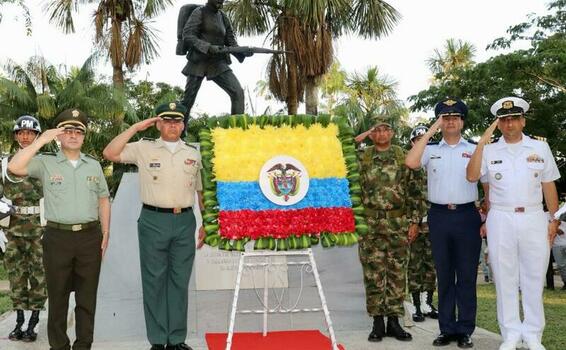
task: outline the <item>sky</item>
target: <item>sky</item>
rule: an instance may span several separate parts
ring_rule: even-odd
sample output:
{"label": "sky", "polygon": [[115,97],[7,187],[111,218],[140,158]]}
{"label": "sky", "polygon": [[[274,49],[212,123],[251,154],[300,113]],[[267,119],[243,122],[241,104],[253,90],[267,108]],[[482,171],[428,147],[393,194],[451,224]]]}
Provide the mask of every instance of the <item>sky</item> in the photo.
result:
{"label": "sky", "polygon": [[[389,4],[401,12],[402,18],[389,36],[376,40],[364,40],[351,34],[337,39],[334,44],[335,55],[342,68],[348,72],[363,72],[372,66],[378,66],[380,73],[398,82],[398,96],[403,100],[429,87],[431,75],[425,60],[433,55],[434,49],[442,48],[448,38],[460,39],[472,43],[476,48],[475,62],[481,62],[503,51],[484,50],[495,38],[503,36],[509,26],[523,22],[530,13],[542,14],[546,12],[547,1],[541,0],[388,0]],[[14,5],[5,5],[1,8],[3,19],[0,25],[0,65],[9,59],[23,64],[31,55],[43,55],[50,63],[80,66],[92,52],[94,27],[92,23],[93,6],[81,5],[75,17],[76,34],[66,35],[49,22],[45,10],[46,0],[26,0],[32,15],[33,31],[31,36],[26,36],[21,10]],[[185,56],[175,56],[177,15],[179,8],[186,3],[205,3],[205,0],[173,1],[174,5],[155,19],[152,25],[158,32],[160,57],[132,73],[134,80],[149,80],[184,87],[185,77],[180,73],[186,62]],[[250,93],[246,98],[246,113],[252,112],[251,105],[259,114],[269,105],[272,111],[281,108],[283,104],[263,100],[254,91],[257,81],[264,79],[269,55],[254,55],[241,64],[233,59],[232,68],[244,89]],[[229,113],[230,101],[227,95],[212,82],[205,81],[199,92],[193,111],[211,115]],[[265,46],[264,36],[252,37],[238,36],[239,45]],[[111,66],[105,63],[96,72],[111,78]],[[299,109],[299,113],[304,113],[304,104]]]}

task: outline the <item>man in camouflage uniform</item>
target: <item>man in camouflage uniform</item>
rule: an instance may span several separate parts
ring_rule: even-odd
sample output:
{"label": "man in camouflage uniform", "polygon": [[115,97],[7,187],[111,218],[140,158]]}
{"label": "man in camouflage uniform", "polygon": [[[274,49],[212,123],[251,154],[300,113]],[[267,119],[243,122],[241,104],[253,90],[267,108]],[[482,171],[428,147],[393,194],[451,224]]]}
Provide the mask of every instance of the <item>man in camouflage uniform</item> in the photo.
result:
{"label": "man in camouflage uniform", "polygon": [[[8,172],[3,161],[2,173],[3,187],[3,195],[10,200],[16,208],[16,213],[11,216],[7,233],[8,241],[4,258],[5,267],[9,278],[11,291],[10,295],[13,307],[17,314],[16,326],[9,336],[9,340],[21,340],[27,342],[35,341],[37,337],[34,329],[39,320],[39,312],[44,309],[44,305],[47,297],[42,257],[40,216],[39,202],[43,194],[41,183],[36,179],[25,177],[18,177]],[[41,131],[39,123],[36,118],[27,115],[19,117],[16,121],[13,129],[14,137],[20,148],[25,148],[35,140]],[[26,331],[21,330],[24,323],[24,310],[32,311]]]}
{"label": "man in camouflage uniform", "polygon": [[[367,134],[375,145],[361,150],[359,157],[362,188],[362,195],[369,231],[359,242],[359,254],[363,269],[368,314],[373,317],[373,328],[367,340],[371,342],[379,342],[385,336],[390,336],[402,341],[410,341],[413,337],[400,327],[399,317],[404,315],[403,301],[406,288],[406,278],[408,255],[408,235],[413,234],[418,228],[417,224],[423,215],[420,200],[422,196],[420,192],[421,188],[415,180],[415,173],[404,166],[405,152],[401,147],[390,144],[394,133],[390,123],[382,118]],[[385,328],[384,317],[387,317],[387,328]]]}
{"label": "man in camouflage uniform", "polygon": [[[412,317],[414,322],[423,322],[426,316],[434,319],[438,319],[438,313],[436,309],[432,304],[433,295],[436,288],[436,277],[430,241],[428,235],[428,225],[425,218],[419,222],[419,230],[414,237],[409,237],[410,241],[410,254],[408,270],[408,276],[409,292],[411,293],[414,305],[416,310]],[[426,195],[427,182],[425,170],[419,169],[415,174],[421,188],[422,197],[420,202],[426,212],[428,205]],[[410,140],[412,145],[420,139],[428,130],[425,126],[418,126],[411,131]],[[423,313],[421,309],[421,299],[420,297],[422,292],[426,292],[426,303],[430,310],[428,313]]]}

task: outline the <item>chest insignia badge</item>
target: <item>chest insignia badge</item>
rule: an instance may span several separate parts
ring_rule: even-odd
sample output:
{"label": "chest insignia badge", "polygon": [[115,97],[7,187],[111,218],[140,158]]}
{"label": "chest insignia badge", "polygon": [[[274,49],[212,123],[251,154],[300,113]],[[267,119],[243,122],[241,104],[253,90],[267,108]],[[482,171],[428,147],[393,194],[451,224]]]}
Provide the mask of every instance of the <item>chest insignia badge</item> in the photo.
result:
{"label": "chest insignia badge", "polygon": [[502,179],[502,177],[503,177],[501,173],[496,173],[495,175],[495,179],[498,180]]}

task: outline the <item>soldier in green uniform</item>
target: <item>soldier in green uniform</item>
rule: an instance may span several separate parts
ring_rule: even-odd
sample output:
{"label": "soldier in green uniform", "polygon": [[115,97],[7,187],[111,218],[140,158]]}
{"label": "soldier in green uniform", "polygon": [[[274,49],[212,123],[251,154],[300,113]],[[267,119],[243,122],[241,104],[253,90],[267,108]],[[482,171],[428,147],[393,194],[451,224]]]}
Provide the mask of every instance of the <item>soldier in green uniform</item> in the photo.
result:
{"label": "soldier in green uniform", "polygon": [[[40,310],[44,310],[44,305],[47,298],[44,271],[42,261],[40,214],[39,202],[43,195],[42,187],[39,180],[27,177],[19,177],[7,172],[7,159],[3,159],[2,170],[3,196],[9,199],[15,207],[16,212],[10,218],[7,233],[7,241],[4,261],[10,284],[10,295],[13,307],[17,315],[15,328],[9,335],[9,340],[21,340],[27,342],[36,341],[35,327],[38,323]],[[36,139],[41,132],[41,128],[38,119],[25,114],[17,119],[13,128],[14,137],[20,149],[27,147]],[[27,329],[23,332],[22,327],[25,321],[24,316],[24,310],[32,310]]]}
{"label": "soldier in green uniform", "polygon": [[[430,241],[428,235],[428,225],[424,217],[419,224],[419,229],[414,236],[409,237],[410,243],[410,254],[408,270],[408,276],[409,292],[411,293],[414,305],[416,310],[412,317],[414,322],[423,322],[427,316],[433,319],[438,319],[438,313],[432,302],[434,291],[436,288],[436,277]],[[422,197],[420,202],[425,213],[428,209],[428,205],[426,197],[427,182],[424,170],[420,169],[415,171],[416,178],[421,188]],[[429,130],[424,126],[417,126],[411,133],[410,137],[411,145],[413,145]],[[429,312],[423,313],[421,309],[421,293],[426,291],[426,303],[430,310]]]}
{"label": "soldier in green uniform", "polygon": [[[46,131],[29,146],[19,151],[11,160],[8,167],[11,172],[20,176],[29,176],[39,179],[44,188],[46,227],[43,234],[42,244],[44,253],[43,260],[46,277],[48,297],[48,337],[51,350],[71,350],[69,338],[66,333],[68,307],[70,292],[75,291],[76,340],[72,346],[73,350],[86,350],[92,348],[97,290],[102,257],[107,249],[110,219],[110,207],[108,187],[99,162],[81,152],[88,120],[86,115],[77,109],[68,109],[59,114],[53,121],[57,128]],[[60,141],[61,150],[56,153],[35,155],[41,147],[53,141],[56,137]]]}
{"label": "soldier in green uniform", "polygon": [[[418,223],[423,215],[421,202],[421,187],[415,178],[415,173],[404,166],[405,151],[398,146],[390,144],[394,133],[392,126],[386,119],[380,119],[369,132],[365,133],[375,144],[360,151],[359,158],[361,171],[362,195],[369,232],[359,241],[359,254],[363,269],[368,314],[373,317],[373,328],[367,340],[371,342],[381,341],[384,336],[390,336],[402,341],[410,341],[413,337],[400,326],[398,319],[404,315],[403,303],[406,286],[406,277],[408,257],[408,237],[418,229]],[[387,327],[385,327],[384,317],[387,317]]]}
{"label": "soldier in green uniform", "polygon": [[[192,208],[195,204],[195,191],[202,209],[201,156],[195,148],[184,143],[180,138],[184,127],[183,120],[186,109],[183,105],[171,102],[156,107],[156,117],[136,123],[113,140],[104,150],[105,158],[114,162],[132,163],[138,165],[140,180],[140,192],[143,205],[138,222],[139,245],[144,308],[147,336],[153,350],[186,350],[191,348],[184,343],[187,335],[188,288],[195,252],[195,233],[196,225],[195,216]],[[160,138],[156,140],[144,139],[137,142],[127,143],[135,134],[150,127],[155,124],[160,133]],[[202,246],[204,231],[201,226],[199,233],[198,247]]]}

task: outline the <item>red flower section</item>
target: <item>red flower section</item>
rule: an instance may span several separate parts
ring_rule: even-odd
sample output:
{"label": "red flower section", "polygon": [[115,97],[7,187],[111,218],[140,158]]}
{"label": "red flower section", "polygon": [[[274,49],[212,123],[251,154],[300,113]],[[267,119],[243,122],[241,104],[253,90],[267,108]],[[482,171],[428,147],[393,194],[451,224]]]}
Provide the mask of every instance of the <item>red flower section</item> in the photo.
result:
{"label": "red flower section", "polygon": [[355,228],[354,214],[351,208],[305,208],[307,209],[287,210],[274,210],[254,211],[250,210],[232,211],[220,211],[218,216],[219,220],[219,228],[220,236],[231,239],[239,239],[248,237],[254,240],[263,237],[285,238],[291,235],[299,236],[305,234],[319,234],[325,232],[335,233],[354,232]]}

